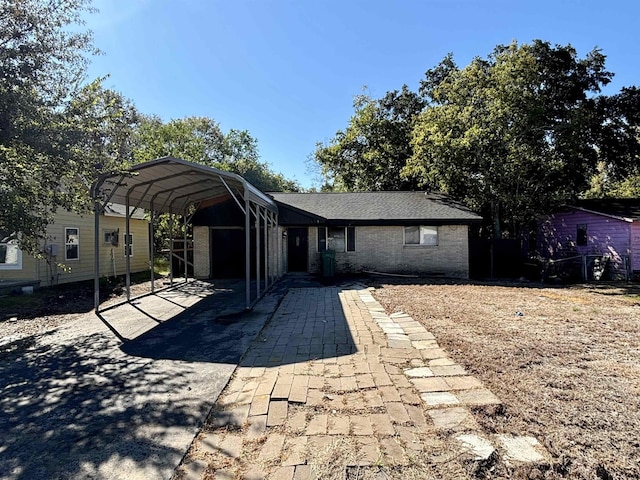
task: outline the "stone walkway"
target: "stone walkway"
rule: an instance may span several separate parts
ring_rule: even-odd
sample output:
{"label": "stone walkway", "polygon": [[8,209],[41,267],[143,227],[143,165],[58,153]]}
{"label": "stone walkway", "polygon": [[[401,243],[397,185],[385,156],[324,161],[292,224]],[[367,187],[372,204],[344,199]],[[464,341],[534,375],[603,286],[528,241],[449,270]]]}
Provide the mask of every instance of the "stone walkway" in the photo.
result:
{"label": "stone walkway", "polygon": [[362,284],[345,287],[291,289],[268,324],[243,359],[176,473],[175,478],[256,479],[379,478],[463,478],[468,476],[470,464],[486,461],[499,455],[507,462],[546,462],[547,454],[535,439],[528,437],[493,436],[483,431],[474,418],[470,407],[500,408],[500,400],[479,381],[450,359],[423,325],[402,313],[388,315]]}

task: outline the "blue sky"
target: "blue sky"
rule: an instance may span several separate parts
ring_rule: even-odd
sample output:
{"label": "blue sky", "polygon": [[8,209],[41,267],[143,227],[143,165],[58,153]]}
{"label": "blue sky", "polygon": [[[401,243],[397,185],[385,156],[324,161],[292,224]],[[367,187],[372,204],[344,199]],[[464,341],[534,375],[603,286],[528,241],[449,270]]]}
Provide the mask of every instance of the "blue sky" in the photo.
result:
{"label": "blue sky", "polygon": [[640,2],[575,0],[536,1],[426,0],[342,0],[93,0],[100,12],[87,17],[87,25],[94,33],[95,43],[105,54],[93,58],[89,78],[110,75],[104,84],[130,98],[142,113],[157,115],[166,120],[188,116],[206,116],[218,121],[224,132],[232,128],[249,131],[258,141],[261,158],[275,170],[309,188],[315,182],[305,163],[318,142],[328,141],[340,129],[344,129],[353,112],[352,101],[365,85],[376,98],[405,84],[416,90],[425,71],[438,63],[450,51],[460,67],[465,65],[475,56],[485,57],[497,44],[526,43],[537,38],[556,44],[573,44],[581,57],[597,46],[607,55],[607,68],[617,75],[605,93],[615,93],[623,86],[640,84]]}

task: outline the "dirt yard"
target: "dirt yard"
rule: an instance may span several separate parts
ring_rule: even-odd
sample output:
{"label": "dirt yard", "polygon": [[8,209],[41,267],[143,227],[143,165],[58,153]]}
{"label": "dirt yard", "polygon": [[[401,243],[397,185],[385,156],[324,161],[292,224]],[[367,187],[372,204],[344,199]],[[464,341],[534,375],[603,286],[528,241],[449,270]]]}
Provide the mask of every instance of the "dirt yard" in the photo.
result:
{"label": "dirt yard", "polygon": [[606,479],[640,479],[640,288],[591,287],[585,286],[558,288],[524,284],[454,284],[439,282],[426,284],[377,283],[374,295],[389,313],[402,310],[424,324],[436,337],[441,346],[473,375],[478,377],[504,402],[505,410],[492,414],[476,411],[477,419],[488,431],[536,436],[554,457],[551,469],[537,474],[539,478]]}

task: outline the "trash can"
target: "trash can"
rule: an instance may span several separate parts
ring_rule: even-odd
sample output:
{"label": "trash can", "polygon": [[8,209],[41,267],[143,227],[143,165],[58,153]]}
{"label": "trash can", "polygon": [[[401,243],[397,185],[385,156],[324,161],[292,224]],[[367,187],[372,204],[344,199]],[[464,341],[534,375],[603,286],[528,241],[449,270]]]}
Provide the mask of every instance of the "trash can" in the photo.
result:
{"label": "trash can", "polygon": [[333,277],[335,273],[335,251],[331,250],[326,250],[322,252],[322,267],[323,277],[328,278]]}

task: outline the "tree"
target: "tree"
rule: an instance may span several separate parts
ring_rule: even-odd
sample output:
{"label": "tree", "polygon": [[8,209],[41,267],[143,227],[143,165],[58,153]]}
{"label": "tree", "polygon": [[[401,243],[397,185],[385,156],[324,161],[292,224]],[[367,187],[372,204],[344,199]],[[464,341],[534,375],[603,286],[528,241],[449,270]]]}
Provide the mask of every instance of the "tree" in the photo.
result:
{"label": "tree", "polygon": [[133,154],[134,160],[137,163],[165,156],[172,156],[227,171],[240,174],[256,187],[263,191],[298,191],[300,188],[296,181],[286,179],[283,175],[272,171],[267,163],[260,161],[257,142],[247,131],[231,129],[227,134],[223,133],[215,121],[206,117],[188,117],[163,123],[158,117],[146,117],[142,121],[136,136],[136,147]]}
{"label": "tree", "polygon": [[424,107],[425,102],[419,95],[410,91],[405,84],[401,90],[389,92],[380,100],[376,100],[367,95],[356,96],[354,102],[355,112],[346,130],[337,132],[334,138],[325,144],[317,144],[314,156],[315,161],[319,164],[326,183],[339,190],[411,190],[417,187],[417,179],[401,176],[401,171],[413,153],[410,139],[415,120]]}
{"label": "tree", "polygon": [[505,230],[514,237],[541,213],[547,213],[555,205],[573,198],[586,189],[604,153],[602,129],[605,119],[599,106],[599,90],[610,81],[612,74],[605,69],[605,57],[597,48],[581,60],[571,45],[552,47],[549,43],[536,40],[531,44],[498,46],[487,59],[476,58],[464,69],[457,68],[449,55],[438,67],[428,71],[421,90],[429,105],[418,117],[413,133],[413,155],[403,173],[420,177],[424,186],[440,189],[465,202],[491,219],[491,229],[495,238],[501,237]]}
{"label": "tree", "polygon": [[[219,169],[239,174],[261,191],[298,191],[300,188],[296,181],[286,179],[283,175],[272,171],[267,163],[261,162],[258,151],[257,142],[248,132],[232,129],[225,135],[215,121],[206,117],[188,117],[163,123],[158,117],[151,116],[143,118],[135,136],[135,147],[133,152],[134,164],[166,156],[171,156]],[[168,213],[158,216],[154,242],[157,250],[168,247],[165,240],[169,237],[170,225],[173,225],[173,237],[178,238],[185,235],[183,224],[179,222],[170,222]]]}
{"label": "tree", "polygon": [[73,32],[71,26],[82,24],[81,14],[89,9],[87,0],[50,1],[46,0],[3,0],[0,4],[0,137],[0,230],[15,234],[20,231],[22,247],[28,251],[35,251],[46,227],[58,206],[66,206],[70,195],[63,194],[85,187],[79,179],[80,170],[70,161],[66,122],[63,114],[68,102],[80,88],[86,71],[87,54],[95,53],[89,32]]}

